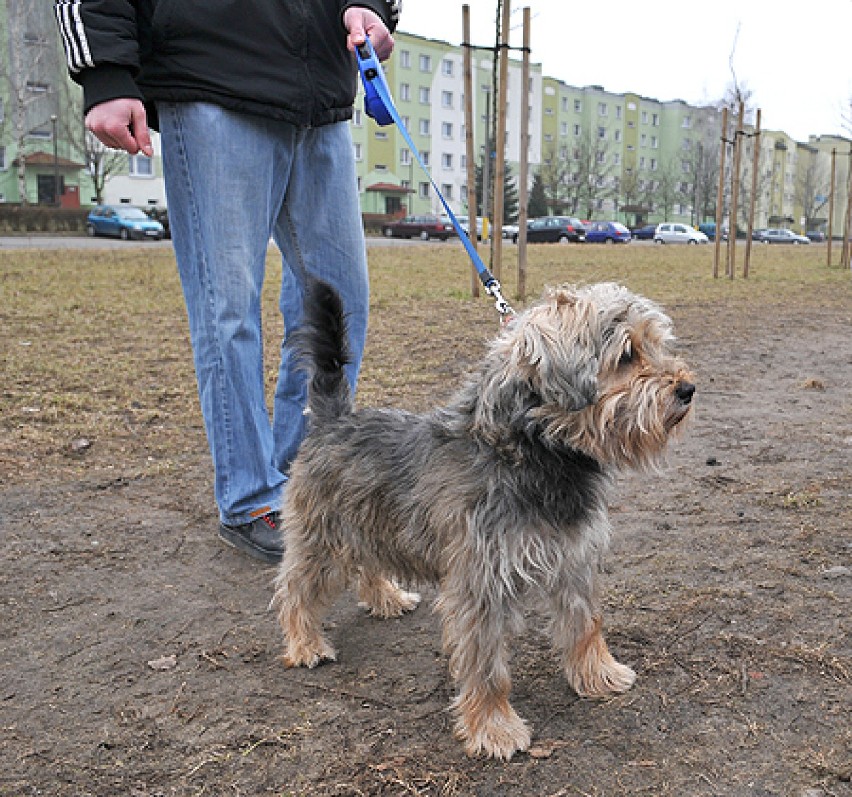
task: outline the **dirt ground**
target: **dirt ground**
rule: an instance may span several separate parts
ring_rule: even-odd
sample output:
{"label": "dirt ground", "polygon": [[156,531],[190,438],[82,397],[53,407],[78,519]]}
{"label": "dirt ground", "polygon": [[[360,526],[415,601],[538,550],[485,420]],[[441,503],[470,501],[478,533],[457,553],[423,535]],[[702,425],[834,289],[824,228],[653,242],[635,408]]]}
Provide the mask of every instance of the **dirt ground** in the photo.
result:
{"label": "dirt ground", "polygon": [[[827,287],[792,304],[674,302],[670,307],[683,353],[698,372],[697,413],[662,475],[624,475],[610,507],[615,534],[604,577],[605,632],[614,655],[639,673],[632,691],[604,702],[578,699],[560,675],[534,606],[513,654],[513,705],[533,728],[533,748],[508,763],[468,759],[453,738],[447,707],[452,695],[437,619],[426,600],[412,616],[384,622],[367,618],[349,594],[332,611],[330,630],[340,661],[311,671],[286,671],[280,663],[281,635],[268,607],[274,570],[252,562],[216,541],[210,470],[200,422],[130,406],[123,454],[106,467],[98,446],[75,434],[57,464],[45,452],[43,474],[20,446],[6,446],[0,500],[0,795],[168,797],[211,795],[470,795],[829,796],[852,795],[850,600],[852,593],[852,302]],[[448,394],[478,354],[492,322],[489,306],[438,297],[426,311],[388,299],[374,306],[370,357],[389,371],[415,368],[413,377],[365,387],[363,402],[377,403],[381,392],[394,404],[422,411]],[[167,469],[143,468],[146,423],[183,438]]]}

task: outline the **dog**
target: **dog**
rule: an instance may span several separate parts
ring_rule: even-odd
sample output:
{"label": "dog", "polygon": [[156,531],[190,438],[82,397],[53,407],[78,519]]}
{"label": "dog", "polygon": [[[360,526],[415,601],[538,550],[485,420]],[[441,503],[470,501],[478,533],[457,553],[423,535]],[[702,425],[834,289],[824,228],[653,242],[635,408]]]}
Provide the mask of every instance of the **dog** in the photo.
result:
{"label": "dog", "polygon": [[286,640],[285,665],[313,667],[337,656],[322,629],[323,616],[348,581],[357,581],[360,603],[376,618],[397,617],[416,608],[421,596],[404,588],[419,583],[437,584],[443,643],[458,693],[452,703],[455,734],[469,754],[507,760],[530,746],[531,730],[510,705],[509,643],[523,628],[523,608],[530,597],[550,616],[550,634],[568,683],[580,696],[601,697],[628,690],[636,673],[613,658],[603,638],[597,574],[611,534],[606,501],[614,475],[623,468],[657,469],[667,444],[691,413],[695,388],[689,368],[671,352],[672,323],[658,305],[613,283],[547,289],[542,298],[502,328],[479,366],[448,404],[424,416],[392,409],[355,409],[343,368],[349,360],[345,319],[339,296],[325,283],[310,288],[303,327],[295,336],[295,349],[308,373],[309,433],[292,466],[281,519],[287,548],[275,580],[274,606]]}

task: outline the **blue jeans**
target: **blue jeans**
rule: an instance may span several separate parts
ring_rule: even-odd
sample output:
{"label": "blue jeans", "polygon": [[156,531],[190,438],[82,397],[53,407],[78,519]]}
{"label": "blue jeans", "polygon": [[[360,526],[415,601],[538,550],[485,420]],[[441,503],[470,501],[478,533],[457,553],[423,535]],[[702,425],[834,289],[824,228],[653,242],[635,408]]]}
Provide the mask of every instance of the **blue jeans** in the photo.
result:
{"label": "blue jeans", "polygon": [[[223,523],[242,524],[265,512],[279,510],[289,467],[305,434],[306,377],[292,362],[285,344],[301,322],[306,281],[310,275],[325,280],[339,290],[347,316],[353,360],[346,373],[354,392],[366,336],[369,294],[365,246],[349,127],[347,122],[307,129],[265,118],[232,112],[207,103],[162,103],[159,108],[165,179],[171,229],[187,310],[202,412],[215,470],[215,496]],[[261,321],[261,294],[270,237],[282,252],[283,272],[279,303],[285,329],[271,421],[265,397]]]}

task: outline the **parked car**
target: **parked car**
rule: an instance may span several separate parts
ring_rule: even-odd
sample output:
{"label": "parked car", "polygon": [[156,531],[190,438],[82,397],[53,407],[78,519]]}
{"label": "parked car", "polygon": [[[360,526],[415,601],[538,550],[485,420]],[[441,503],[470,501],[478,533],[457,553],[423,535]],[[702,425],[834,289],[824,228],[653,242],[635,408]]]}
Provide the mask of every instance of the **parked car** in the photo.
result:
{"label": "parked car", "polygon": [[519,228],[517,224],[504,224],[502,227],[502,238],[514,241],[519,232]]}
{"label": "parked car", "polygon": [[651,224],[630,230],[632,237],[639,240],[648,240],[653,239],[657,225],[655,224]]}
{"label": "parked car", "polygon": [[89,236],[94,237],[99,235],[117,237],[124,240],[137,239],[150,239],[159,240],[164,237],[164,228],[161,222],[151,219],[142,209],[128,205],[98,205],[87,216],[86,230]]}
{"label": "parked car", "polygon": [[[715,222],[704,222],[697,225],[698,230],[706,235],[709,241],[715,241],[716,235],[716,226]],[[727,240],[728,229],[723,228],[722,233],[722,241]]]}
{"label": "parked car", "polygon": [[632,236],[629,230],[622,224],[618,222],[602,221],[594,221],[586,228],[586,241],[590,243],[626,243],[630,241]]}
{"label": "parked car", "polygon": [[163,227],[165,238],[171,238],[168,213],[166,207],[151,207],[145,208],[145,213],[152,219],[160,222]]}
{"label": "parked car", "polygon": [[[527,241],[531,243],[542,242],[552,242],[563,243],[584,241],[586,232],[585,227],[579,219],[566,216],[547,216],[529,220],[527,224]],[[517,231],[511,238],[516,244],[519,234]]]}
{"label": "parked car", "polygon": [[680,243],[696,245],[709,243],[709,239],[706,234],[685,224],[679,223],[661,223],[657,225],[653,240],[658,244],[673,244]]}
{"label": "parked car", "polygon": [[816,230],[811,230],[806,232],[806,236],[813,242],[820,243],[826,241],[826,233],[822,231]]}
{"label": "parked car", "polygon": [[382,232],[385,237],[392,238],[418,238],[425,241],[431,238],[437,238],[443,241],[456,234],[453,226],[449,219],[442,219],[433,215],[412,215],[383,225]]}
{"label": "parked car", "polygon": [[[470,237],[470,231],[469,216],[457,216],[456,218],[464,232]],[[482,240],[483,220],[481,217],[477,217],[476,222],[477,236],[477,240]]]}
{"label": "parked car", "polygon": [[799,245],[811,243],[810,239],[805,236],[797,234],[790,230],[778,228],[771,228],[753,231],[752,237],[755,241],[767,244],[790,244]]}

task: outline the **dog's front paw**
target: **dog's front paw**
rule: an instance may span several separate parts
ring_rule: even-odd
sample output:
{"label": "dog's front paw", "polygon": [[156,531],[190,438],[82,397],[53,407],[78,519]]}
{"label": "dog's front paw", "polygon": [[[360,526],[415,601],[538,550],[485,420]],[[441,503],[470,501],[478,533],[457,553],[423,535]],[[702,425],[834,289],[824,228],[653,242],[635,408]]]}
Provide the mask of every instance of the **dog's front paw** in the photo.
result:
{"label": "dog's front paw", "polygon": [[631,688],[636,679],[636,673],[629,667],[618,662],[610,657],[608,661],[603,662],[596,670],[580,674],[569,672],[568,676],[573,689],[582,697],[601,698],[625,692]]}
{"label": "dog's front paw", "polygon": [[531,740],[531,735],[528,725],[511,709],[509,715],[495,714],[485,719],[474,732],[459,721],[456,727],[456,736],[463,741],[465,752],[472,757],[481,755],[508,761],[514,753],[528,750]]}
{"label": "dog's front paw", "polygon": [[313,668],[325,662],[336,661],[336,651],[325,639],[321,638],[311,643],[290,639],[285,653],[281,659],[287,668],[301,667]]}

